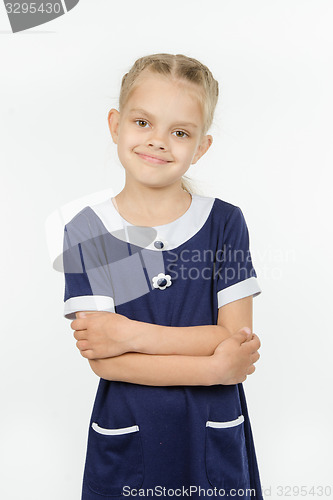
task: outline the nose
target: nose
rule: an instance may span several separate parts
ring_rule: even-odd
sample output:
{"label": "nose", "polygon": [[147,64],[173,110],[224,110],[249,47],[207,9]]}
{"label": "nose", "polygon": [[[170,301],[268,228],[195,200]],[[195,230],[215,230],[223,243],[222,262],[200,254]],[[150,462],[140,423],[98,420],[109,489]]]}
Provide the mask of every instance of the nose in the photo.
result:
{"label": "nose", "polygon": [[163,133],[156,130],[153,130],[148,139],[147,140],[147,146],[153,148],[164,150],[167,149],[167,140],[164,134]]}

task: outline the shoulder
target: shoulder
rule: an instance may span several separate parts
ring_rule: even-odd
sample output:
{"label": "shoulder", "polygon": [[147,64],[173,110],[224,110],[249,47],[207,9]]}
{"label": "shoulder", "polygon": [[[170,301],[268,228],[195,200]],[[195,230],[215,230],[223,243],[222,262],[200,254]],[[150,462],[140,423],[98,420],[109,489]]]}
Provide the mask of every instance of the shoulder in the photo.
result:
{"label": "shoulder", "polygon": [[240,207],[236,205],[217,197],[213,198],[214,202],[212,208],[212,214],[215,225],[216,224],[223,227],[230,225],[243,224],[245,221],[243,213]]}
{"label": "shoulder", "polygon": [[99,235],[99,230],[100,222],[94,211],[91,206],[87,206],[83,208],[73,216],[65,223],[64,228],[65,232],[70,233],[71,236],[76,238],[80,241]]}
{"label": "shoulder", "polygon": [[241,209],[237,206],[231,203],[216,197],[215,200],[216,210],[221,213],[228,215],[226,216],[231,215],[232,212],[236,212],[240,210]]}
{"label": "shoulder", "polygon": [[85,223],[87,224],[91,218],[92,213],[91,215],[92,210],[90,206],[86,206],[76,213],[70,217],[68,221],[66,222],[65,227],[70,226],[80,226],[80,225]]}
{"label": "shoulder", "polygon": [[84,207],[71,217],[64,227],[63,252],[69,251],[74,253],[82,251],[86,259],[96,258],[97,255],[103,255],[103,247],[105,243],[105,236],[107,232],[102,222],[93,209],[93,205]]}

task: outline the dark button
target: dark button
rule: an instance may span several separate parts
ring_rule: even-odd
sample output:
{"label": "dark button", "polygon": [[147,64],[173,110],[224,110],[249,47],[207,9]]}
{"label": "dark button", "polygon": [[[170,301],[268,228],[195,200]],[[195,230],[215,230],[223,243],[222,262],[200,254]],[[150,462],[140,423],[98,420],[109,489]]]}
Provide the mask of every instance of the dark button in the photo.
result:
{"label": "dark button", "polygon": [[157,285],[160,286],[166,286],[167,282],[168,281],[164,278],[159,278],[161,279],[157,280]]}
{"label": "dark button", "polygon": [[164,247],[164,243],[162,241],[158,240],[157,239],[154,243],[155,248],[162,249]]}

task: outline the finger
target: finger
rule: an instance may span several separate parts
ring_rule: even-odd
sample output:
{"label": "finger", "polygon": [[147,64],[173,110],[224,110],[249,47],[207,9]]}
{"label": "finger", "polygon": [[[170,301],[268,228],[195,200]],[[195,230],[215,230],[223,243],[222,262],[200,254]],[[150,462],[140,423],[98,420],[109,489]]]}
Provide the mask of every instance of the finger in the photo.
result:
{"label": "finger", "polygon": [[253,373],[254,373],[254,372],[256,369],[257,368],[253,365],[251,365],[248,370],[247,373],[249,375]]}
{"label": "finger", "polygon": [[247,339],[245,340],[250,341],[252,338],[252,329],[250,327],[246,326],[242,327],[240,331],[245,332],[247,335]]}
{"label": "finger", "polygon": [[254,334],[253,333],[253,338],[249,341],[247,345],[250,350],[250,352],[254,353],[255,352],[260,348],[261,344],[259,338]]}
{"label": "finger", "polygon": [[87,339],[87,331],[79,331],[75,330],[73,334],[74,338],[77,340],[82,340]]}
{"label": "finger", "polygon": [[241,344],[247,341],[250,337],[250,334],[249,336],[243,328],[236,333],[235,332],[234,336],[239,342]]}
{"label": "finger", "polygon": [[85,351],[80,351],[82,356],[83,357],[87,359],[96,359],[96,356],[92,350],[83,350]]}
{"label": "finger", "polygon": [[248,355],[254,355],[258,352],[259,346],[259,344],[256,339],[252,339],[252,340],[248,342],[244,342],[242,345],[242,348],[246,351]]}
{"label": "finger", "polygon": [[260,356],[261,355],[257,352],[254,352],[256,353],[252,354],[252,359],[251,357],[252,363],[258,362],[257,361],[259,360]]}
{"label": "finger", "polygon": [[258,350],[261,346],[261,342],[258,336],[254,333],[253,334],[253,340],[257,340],[256,341],[258,345]]}
{"label": "finger", "polygon": [[80,319],[76,319],[72,321],[70,325],[73,330],[83,330],[87,328],[87,320],[84,318]]}
{"label": "finger", "polygon": [[87,341],[85,340],[80,340],[76,342],[76,346],[80,351],[84,351],[89,349],[89,345]]}

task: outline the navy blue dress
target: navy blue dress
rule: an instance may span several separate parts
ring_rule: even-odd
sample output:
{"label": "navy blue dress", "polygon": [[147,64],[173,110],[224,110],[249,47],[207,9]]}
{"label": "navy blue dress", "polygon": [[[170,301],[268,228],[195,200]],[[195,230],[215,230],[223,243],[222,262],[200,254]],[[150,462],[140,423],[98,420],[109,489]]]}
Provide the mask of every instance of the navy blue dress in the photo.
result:
{"label": "navy blue dress", "polygon": [[[100,310],[120,313],[132,319],[155,324],[177,327],[216,324],[220,306],[250,295],[256,296],[261,292],[250,255],[248,229],[241,209],[218,198],[193,194],[190,207],[183,215],[171,223],[154,227],[134,226],[121,217],[111,199],[82,209],[65,227],[63,260],[65,277],[65,318],[74,319],[78,310]],[[197,498],[205,496],[231,496],[237,499],[262,499],[260,480],[247,406],[242,384],[203,386],[153,386],[100,379],[90,421],[82,490],[82,500],[120,499],[129,496],[168,497],[175,496]]]}

